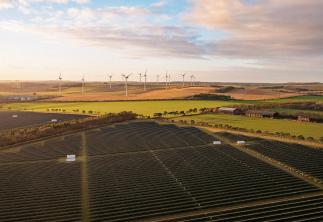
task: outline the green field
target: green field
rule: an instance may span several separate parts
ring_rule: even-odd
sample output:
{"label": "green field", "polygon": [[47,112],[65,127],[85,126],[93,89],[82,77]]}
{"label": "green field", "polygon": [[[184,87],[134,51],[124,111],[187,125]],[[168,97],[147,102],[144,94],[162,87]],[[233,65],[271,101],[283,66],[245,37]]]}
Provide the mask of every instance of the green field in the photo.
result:
{"label": "green field", "polygon": [[64,109],[66,113],[76,113],[72,111],[78,109],[80,114],[83,110],[87,112],[92,111],[98,112],[102,114],[111,112],[116,113],[124,111],[132,111],[138,114],[147,115],[152,115],[157,112],[172,111],[186,111],[193,108],[215,107],[222,106],[227,106],[240,103],[239,101],[206,101],[184,100],[172,100],[168,101],[135,101],[113,102],[74,102],[60,103],[56,102],[28,103],[17,103],[1,105],[3,110],[8,110],[9,108],[13,110],[23,110],[28,111],[47,112],[48,108],[50,112],[52,109]]}
{"label": "green field", "polygon": [[194,120],[197,122],[207,122],[211,124],[226,124],[234,127],[238,127],[248,129],[267,131],[273,133],[280,132],[289,133],[292,135],[302,135],[305,137],[312,137],[318,139],[323,136],[323,124],[315,123],[307,123],[288,120],[266,119],[245,117],[245,116],[232,115],[214,114],[205,114],[201,115],[197,115],[175,118],[178,120],[188,120],[186,121]]}
{"label": "green field", "polygon": [[312,102],[323,103],[323,96],[297,96],[293,97],[277,99],[267,100],[265,100],[261,102],[277,103],[281,103],[298,102]]}
{"label": "green field", "polygon": [[280,113],[280,114],[295,115],[301,114],[308,115],[313,117],[314,116],[318,117],[323,118],[323,111],[318,111],[306,110],[296,109],[280,108],[273,108],[275,109],[271,109]]}

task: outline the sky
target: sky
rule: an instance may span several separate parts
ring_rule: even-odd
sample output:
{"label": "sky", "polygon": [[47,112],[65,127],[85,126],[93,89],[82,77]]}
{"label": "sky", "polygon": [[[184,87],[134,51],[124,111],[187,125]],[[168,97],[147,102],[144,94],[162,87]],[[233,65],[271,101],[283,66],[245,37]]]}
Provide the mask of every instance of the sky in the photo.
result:
{"label": "sky", "polygon": [[156,81],[156,75],[164,76],[167,71],[173,80],[181,80],[181,74],[194,75],[198,81],[227,82],[323,82],[323,0],[0,0],[0,80],[55,80],[61,72],[64,80],[80,80],[84,74],[87,81],[104,80],[112,73],[114,80],[121,80],[121,73],[133,73],[131,79],[136,80],[138,73],[147,71],[149,81]]}

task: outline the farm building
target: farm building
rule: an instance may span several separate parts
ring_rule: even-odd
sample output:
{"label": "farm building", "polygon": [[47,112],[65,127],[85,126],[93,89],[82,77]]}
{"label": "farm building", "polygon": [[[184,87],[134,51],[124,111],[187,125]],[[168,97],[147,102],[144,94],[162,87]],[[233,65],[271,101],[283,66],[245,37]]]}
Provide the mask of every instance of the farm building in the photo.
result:
{"label": "farm building", "polygon": [[224,107],[220,107],[218,110],[219,113],[228,114],[235,115],[239,115],[243,114],[242,110],[238,108],[232,108]]}
{"label": "farm building", "polygon": [[306,116],[298,116],[298,121],[305,122],[311,122],[311,118]]}
{"label": "farm building", "polygon": [[279,115],[279,113],[274,111],[262,110],[248,110],[245,114],[245,115],[250,117],[265,118],[277,118]]}

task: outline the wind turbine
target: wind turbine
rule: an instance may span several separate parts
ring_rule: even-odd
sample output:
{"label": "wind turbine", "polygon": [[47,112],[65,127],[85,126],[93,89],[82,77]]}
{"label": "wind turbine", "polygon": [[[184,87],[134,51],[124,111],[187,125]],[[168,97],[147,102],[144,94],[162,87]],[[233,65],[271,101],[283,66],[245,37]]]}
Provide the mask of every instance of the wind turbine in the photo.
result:
{"label": "wind turbine", "polygon": [[159,79],[160,75],[158,73],[156,77],[157,85],[159,85]]}
{"label": "wind turbine", "polygon": [[122,76],[125,80],[125,91],[127,97],[128,95],[128,78],[133,74],[127,74],[129,75],[122,74]]}
{"label": "wind turbine", "polygon": [[191,86],[194,86],[194,82],[195,76],[193,75],[190,76],[191,82]]}
{"label": "wind turbine", "polygon": [[19,89],[19,80],[16,80],[16,89]]}
{"label": "wind turbine", "polygon": [[146,91],[146,87],[147,77],[147,71],[146,69],[144,76],[145,80],[144,81],[144,91]]}
{"label": "wind turbine", "polygon": [[171,75],[169,73],[168,78],[168,85],[170,89],[171,83]]}
{"label": "wind turbine", "polygon": [[59,82],[59,93],[61,93],[61,82],[63,78],[62,79],[62,74],[60,73],[58,78]]}
{"label": "wind turbine", "polygon": [[182,74],[183,81],[182,79],[183,83],[182,81],[182,87],[186,86],[185,85],[185,78],[186,74]]}
{"label": "wind turbine", "polygon": [[81,88],[82,95],[84,93],[85,83],[85,77],[83,74],[82,81],[82,90]]}
{"label": "wind turbine", "polygon": [[137,74],[139,75],[139,82],[141,85],[142,79],[142,73]]}
{"label": "wind turbine", "polygon": [[112,86],[112,75],[107,76],[109,77],[109,87],[111,90]]}
{"label": "wind turbine", "polygon": [[168,72],[166,72],[165,79],[165,88],[167,91],[168,87]]}

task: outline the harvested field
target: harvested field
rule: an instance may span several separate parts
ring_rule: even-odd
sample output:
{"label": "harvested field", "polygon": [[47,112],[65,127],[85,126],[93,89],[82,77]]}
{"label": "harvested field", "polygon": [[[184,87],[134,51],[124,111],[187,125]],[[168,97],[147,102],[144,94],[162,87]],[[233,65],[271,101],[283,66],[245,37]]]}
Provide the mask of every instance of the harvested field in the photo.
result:
{"label": "harvested field", "polygon": [[57,81],[37,82],[22,82],[18,84],[17,82],[0,82],[0,95],[27,95],[31,96],[35,93],[39,96],[48,96],[53,98],[46,99],[49,101],[64,101],[68,102],[75,101],[109,101],[132,100],[147,100],[170,99],[180,99],[201,93],[209,93],[214,92],[214,87],[207,86],[207,84],[191,87],[190,83],[186,83],[186,87],[182,88],[182,82],[172,82],[170,86],[168,86],[168,90],[165,90],[165,83],[147,82],[147,91],[144,91],[143,83],[135,82],[129,82],[128,88],[129,92],[129,96],[125,97],[125,87],[123,82],[112,82],[112,88],[110,89],[109,84],[105,82],[92,82],[86,83],[84,95],[81,92],[81,82],[62,82],[62,93],[57,92],[59,83]]}
{"label": "harvested field", "polygon": [[[190,127],[183,128],[168,124],[161,125],[154,122],[144,121],[110,126],[21,146],[0,151],[0,186],[2,191],[0,195],[0,221],[78,221],[82,220],[97,221],[166,221],[162,218],[177,217],[176,221],[184,221],[185,214],[200,215],[204,210],[234,208],[238,206],[242,209],[249,210],[248,206],[252,203],[271,200],[277,198],[293,198],[299,200],[301,196],[313,195],[320,192],[319,188],[270,165],[227,144],[212,146],[214,137],[196,128]],[[77,162],[65,162],[66,154],[76,154]],[[294,210],[300,214],[311,205],[304,204]],[[255,218],[253,214],[246,214],[245,219]],[[288,208],[282,212],[288,213]],[[319,197],[316,202],[321,203]]]}
{"label": "harvested field", "polygon": [[281,92],[273,90],[267,89],[252,88],[249,88],[245,89],[234,89],[227,93],[223,94],[228,95],[235,99],[240,100],[265,100],[272,99],[287,98],[289,97],[301,95],[300,93],[292,92]]}
{"label": "harvested field", "polygon": [[129,90],[129,95],[127,98],[124,94],[124,90],[120,89],[119,91],[109,92],[88,92],[82,95],[78,92],[74,93],[67,93],[62,95],[62,97],[57,97],[53,99],[49,99],[48,101],[63,101],[67,102],[76,101],[109,101],[132,100],[153,100],[176,99],[182,99],[196,94],[203,93],[208,93],[214,91],[214,88],[210,87],[195,87],[175,88],[177,87],[166,90],[159,88],[146,90],[146,92],[141,89],[135,88]]}
{"label": "harvested field", "polygon": [[[0,130],[5,130],[15,128],[25,127],[27,126],[38,125],[46,123],[50,123],[52,119],[56,119],[58,121],[62,121],[76,119],[83,118],[87,116],[81,115],[60,114],[46,113],[26,112],[4,111],[0,111]],[[17,115],[16,119],[12,116]]]}

